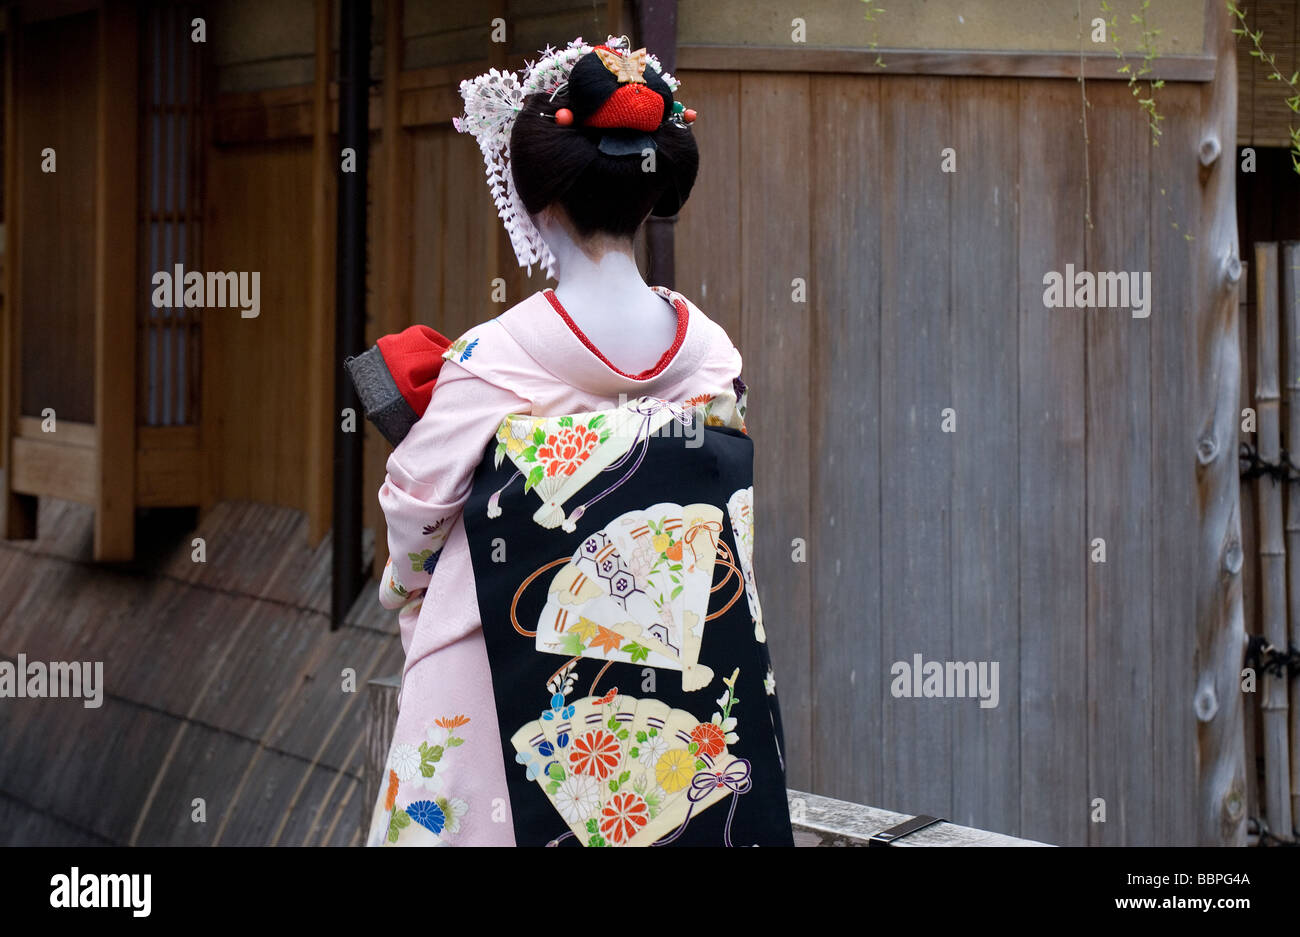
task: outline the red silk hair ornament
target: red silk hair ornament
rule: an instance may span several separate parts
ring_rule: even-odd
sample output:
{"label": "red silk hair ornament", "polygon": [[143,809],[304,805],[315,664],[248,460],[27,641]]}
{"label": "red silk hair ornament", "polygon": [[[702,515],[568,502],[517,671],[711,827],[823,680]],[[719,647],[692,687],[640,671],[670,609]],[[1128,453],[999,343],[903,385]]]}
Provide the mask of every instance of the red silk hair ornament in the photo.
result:
{"label": "red silk hair ornament", "polygon": [[629,83],[620,86],[595,112],[584,121],[584,126],[602,128],[624,128],[650,132],[656,131],[662,121],[664,112],[664,102],[662,97],[642,83]]}

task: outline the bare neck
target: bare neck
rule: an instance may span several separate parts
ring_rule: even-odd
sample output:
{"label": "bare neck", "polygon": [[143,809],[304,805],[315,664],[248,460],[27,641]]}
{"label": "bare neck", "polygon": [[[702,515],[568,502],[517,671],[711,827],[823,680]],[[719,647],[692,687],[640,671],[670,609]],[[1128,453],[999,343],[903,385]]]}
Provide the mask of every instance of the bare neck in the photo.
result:
{"label": "bare neck", "polygon": [[638,373],[653,367],[675,336],[677,322],[675,309],[649,288],[637,267],[630,243],[601,238],[587,244],[587,251],[562,226],[552,225],[542,231],[556,260],[556,297],[574,322],[615,366],[628,373]]}

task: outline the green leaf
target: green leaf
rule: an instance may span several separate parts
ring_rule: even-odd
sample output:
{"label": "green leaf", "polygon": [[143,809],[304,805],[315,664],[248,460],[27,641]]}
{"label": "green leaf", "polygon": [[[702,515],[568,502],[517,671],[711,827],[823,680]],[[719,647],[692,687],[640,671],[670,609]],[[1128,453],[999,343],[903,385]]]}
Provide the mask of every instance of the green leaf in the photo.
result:
{"label": "green leaf", "polygon": [[457,737],[449,736],[445,743],[447,747],[458,747],[464,743],[464,739]]}
{"label": "green leaf", "polygon": [[621,740],[626,740],[629,736],[629,731],[626,729],[621,729],[616,733],[617,737]]}
{"label": "green leaf", "polygon": [[408,814],[402,809],[397,809],[391,817],[388,832],[388,840],[393,843],[397,842],[400,834],[400,830],[410,825],[411,820]]}
{"label": "green leaf", "polygon": [[553,795],[557,793],[560,788],[560,781],[551,780],[546,786],[546,790]]}
{"label": "green leaf", "polygon": [[556,781],[561,781],[565,779],[566,774],[562,766],[557,762],[550,765],[548,769],[548,775]]}
{"label": "green leaf", "polygon": [[587,424],[588,429],[593,430],[597,429],[605,420],[605,416],[602,414],[598,414],[589,420]]}
{"label": "green leaf", "polygon": [[[648,659],[649,649],[636,642],[632,642],[621,649],[629,655],[632,663]],[[646,737],[644,732],[638,732],[638,741],[644,742]]]}
{"label": "green leaf", "polygon": [[544,444],[546,440],[546,434],[542,427],[538,426],[535,430],[532,438],[535,445],[540,446]]}
{"label": "green leaf", "polygon": [[572,417],[568,415],[566,415],[559,418],[558,425],[562,427],[571,427],[574,425]]}
{"label": "green leaf", "polygon": [[524,461],[531,462],[537,461],[537,447],[534,445],[523,449],[520,454],[520,459]]}
{"label": "green leaf", "polygon": [[676,598],[682,591],[684,587],[681,585],[676,586],[670,594],[670,598]]}
{"label": "green leaf", "polygon": [[588,832],[592,833],[596,833],[598,830],[598,825],[596,819],[592,818],[587,821],[586,828]]}
{"label": "green leaf", "polygon": [[533,467],[525,483],[525,492],[532,489],[536,485],[544,478],[544,467],[540,464]]}
{"label": "green leaf", "polygon": [[432,778],[434,775],[436,770],[434,764],[422,763],[420,767],[420,771],[423,777],[428,778]]}
{"label": "green leaf", "polygon": [[635,759],[640,757],[639,749],[637,746],[633,746],[629,751],[629,756]]}
{"label": "green leaf", "polygon": [[626,783],[630,779],[631,775],[631,771],[625,771],[620,774],[619,779],[620,784]]}
{"label": "green leaf", "polygon": [[616,780],[611,779],[609,782],[609,787],[611,791],[616,793],[619,789],[620,783]]}
{"label": "green leaf", "polygon": [[705,770],[707,766],[705,762],[701,759],[697,759],[695,763],[695,770],[700,771]]}
{"label": "green leaf", "polygon": [[658,732],[656,728],[653,728],[649,730],[648,736],[652,738],[657,736]]}
{"label": "green leaf", "polygon": [[618,722],[617,717],[611,716],[607,723],[608,728],[612,730],[618,728]]}
{"label": "green leaf", "polygon": [[427,756],[432,762],[436,762],[440,761],[444,753],[444,748],[438,744],[428,750]]}
{"label": "green leaf", "polygon": [[692,741],[687,747],[690,754],[696,754],[699,750],[699,743]]}
{"label": "green leaf", "polygon": [[564,635],[559,642],[561,651],[565,654],[574,657],[583,655],[585,648],[581,638],[577,633],[569,632]]}
{"label": "green leaf", "polygon": [[638,730],[636,734],[636,739],[639,743],[643,743],[648,739],[647,733],[643,730]]}

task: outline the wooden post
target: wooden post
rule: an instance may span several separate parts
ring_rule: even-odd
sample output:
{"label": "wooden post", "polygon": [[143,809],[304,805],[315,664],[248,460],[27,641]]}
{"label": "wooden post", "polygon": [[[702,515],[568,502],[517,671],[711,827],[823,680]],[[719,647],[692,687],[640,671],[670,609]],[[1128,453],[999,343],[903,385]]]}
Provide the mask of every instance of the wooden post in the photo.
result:
{"label": "wooden post", "polygon": [[97,119],[95,273],[95,444],[96,448],[94,554],[96,560],[130,560],[134,549],[136,426],[136,302],[140,293],[137,278],[137,192],[138,32],[135,5],[124,0],[106,0],[100,11]]}
{"label": "wooden post", "polygon": [[[1287,447],[1293,463],[1300,448],[1300,240],[1283,243],[1281,256],[1282,276],[1282,308],[1286,353],[1285,390],[1288,409]],[[1290,646],[1300,648],[1300,484],[1294,483],[1288,486],[1286,529],[1286,545],[1288,556],[1289,604],[1288,609]],[[1289,681],[1289,770],[1290,804],[1292,824],[1300,814],[1300,672]]]}
{"label": "wooden post", "polygon": [[[384,72],[382,87],[382,195],[380,199],[382,230],[379,255],[382,268],[380,301],[372,312],[378,336],[398,331],[410,323],[410,312],[402,277],[409,273],[409,256],[406,250],[406,217],[409,210],[409,189],[402,170],[407,161],[400,109],[400,76],[402,60],[402,42],[403,0],[387,0],[385,11]],[[366,426],[367,445],[365,498],[367,509],[373,511],[375,531],[372,572],[375,578],[381,578],[388,555],[385,518],[375,505],[376,493],[383,481],[389,447],[381,435]]]}
{"label": "wooden post", "polygon": [[311,327],[307,336],[308,390],[306,394],[306,444],[308,463],[317,467],[307,473],[308,537],[311,545],[317,545],[330,527],[332,498],[331,473],[326,467],[332,465],[333,417],[331,413],[337,364],[334,356],[333,255],[333,234],[331,194],[339,154],[331,151],[331,124],[329,104],[333,3],[329,0],[317,0],[314,53],[312,187],[312,234],[311,239],[312,277],[310,297]]}
{"label": "wooden post", "polygon": [[20,241],[22,148],[20,138],[18,113],[21,45],[21,26],[17,8],[11,6],[6,9],[6,87],[4,145],[6,153],[5,170],[5,219],[4,270],[5,283],[2,315],[3,339],[0,343],[4,356],[0,361],[0,444],[4,449],[5,480],[0,505],[0,534],[6,539],[27,539],[36,537],[37,497],[13,492],[13,440],[18,431],[20,414],[21,386]]}
{"label": "wooden post", "polygon": [[[677,0],[637,0],[634,4],[636,25],[639,36],[639,44],[647,47],[658,57],[664,69],[670,73],[676,72],[676,24]],[[645,224],[645,236],[649,258],[646,280],[651,284],[675,288],[674,222],[678,219],[675,215],[671,217],[649,217]]]}
{"label": "wooden post", "polygon": [[[1276,464],[1281,455],[1280,422],[1277,246],[1274,242],[1255,244],[1257,351],[1255,404],[1258,422],[1258,454],[1262,460]],[[1286,648],[1286,560],[1283,533],[1281,484],[1274,478],[1262,475],[1256,479],[1260,565],[1262,635],[1276,648]],[[1259,674],[1265,767],[1264,809],[1274,835],[1289,837],[1291,832],[1291,814],[1288,794],[1290,761],[1287,751],[1287,677]]]}
{"label": "wooden post", "polygon": [[1196,582],[1196,658],[1195,691],[1191,703],[1198,719],[1197,838],[1201,845],[1245,845],[1245,796],[1242,706],[1239,675],[1246,647],[1240,577],[1242,561],[1236,448],[1239,369],[1236,293],[1241,276],[1235,204],[1236,51],[1228,12],[1218,0],[1206,0],[1207,45],[1217,56],[1216,78],[1202,91],[1202,130],[1199,147],[1201,194],[1197,257],[1197,303],[1194,322],[1197,375],[1195,402],[1198,428],[1195,444],[1199,538]]}

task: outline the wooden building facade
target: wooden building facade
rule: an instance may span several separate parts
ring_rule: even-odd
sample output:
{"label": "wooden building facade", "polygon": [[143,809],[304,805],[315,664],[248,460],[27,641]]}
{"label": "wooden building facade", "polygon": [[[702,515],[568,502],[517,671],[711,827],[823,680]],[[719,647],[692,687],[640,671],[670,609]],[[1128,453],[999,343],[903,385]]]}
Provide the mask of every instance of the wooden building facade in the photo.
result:
{"label": "wooden building facade", "polygon": [[[1120,1],[1120,34],[1091,41],[1095,3],[1044,1],[1029,18],[1000,3],[895,0],[870,23],[861,3],[810,2],[801,29],[777,2],[676,3],[678,97],[699,112],[700,181],[675,226],[676,286],[727,329],[743,353],[757,453],[758,573],[783,705],[790,787],[1058,844],[1241,843],[1245,837],[1242,701],[1235,688],[1244,638],[1240,586],[1230,558],[1241,551],[1235,476],[1238,70],[1248,77],[1256,146],[1285,124],[1236,46],[1222,0],[1161,0],[1149,8],[1160,146],[1120,67],[1146,55]],[[193,4],[11,3],[5,17],[5,536],[30,536],[40,495],[93,505],[97,559],[130,557],[135,509],[255,500],[303,510],[311,544],[329,530],[334,383],[344,376],[333,349],[337,9],[327,0],[216,0]],[[451,337],[545,285],[518,268],[487,193],[477,146],[453,130],[458,82],[491,67],[517,67],[548,43],[636,32],[636,2],[375,0],[373,26],[368,338],[424,321]],[[177,264],[199,270],[260,272],[260,308],[157,309],[150,302],[150,277]],[[1045,309],[1044,274],[1074,270],[1149,273],[1148,315],[1117,308]],[[998,663],[998,701],[894,696],[895,663],[922,660]],[[378,490],[388,446],[367,429],[367,493]],[[382,519],[368,496],[378,566],[384,562]],[[57,175],[41,172],[44,147],[57,151]]]}

